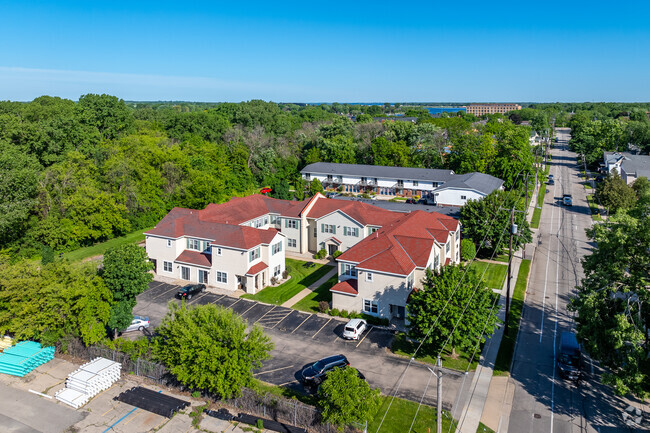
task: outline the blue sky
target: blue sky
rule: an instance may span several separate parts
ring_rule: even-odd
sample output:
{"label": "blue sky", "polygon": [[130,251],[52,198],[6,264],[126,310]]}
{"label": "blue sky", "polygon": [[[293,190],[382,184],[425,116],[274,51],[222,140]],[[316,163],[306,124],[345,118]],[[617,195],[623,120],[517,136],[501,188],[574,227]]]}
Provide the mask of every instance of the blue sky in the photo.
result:
{"label": "blue sky", "polygon": [[118,1],[0,1],[0,100],[30,100],[45,93],[75,100],[84,93],[109,93],[128,100],[238,101],[260,99],[282,102],[359,102],[450,101],[462,102],[519,101],[650,101],[650,3],[638,1],[615,2],[585,1],[504,1],[318,2]]}

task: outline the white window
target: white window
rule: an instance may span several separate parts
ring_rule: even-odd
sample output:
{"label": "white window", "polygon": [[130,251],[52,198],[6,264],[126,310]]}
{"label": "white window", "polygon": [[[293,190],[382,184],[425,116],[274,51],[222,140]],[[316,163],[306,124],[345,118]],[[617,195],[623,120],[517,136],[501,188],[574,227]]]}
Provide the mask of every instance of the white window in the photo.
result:
{"label": "white window", "polygon": [[288,247],[295,248],[297,244],[296,239],[287,239]]}
{"label": "white window", "polygon": [[282,241],[281,241],[277,243],[273,245],[272,246],[272,255],[274,255],[282,251]]}
{"label": "white window", "polygon": [[297,229],[298,227],[298,222],[297,220],[285,219],[285,227],[288,228]]}
{"label": "white window", "polygon": [[190,268],[185,266],[181,266],[181,279],[186,280],[190,280]]}
{"label": "white window", "polygon": [[348,264],[343,264],[343,267],[344,275],[355,277],[357,276],[357,271],[355,266]]}
{"label": "white window", "polygon": [[456,235],[455,237],[456,241],[458,241],[460,236],[460,229],[456,231]]}
{"label": "white window", "polygon": [[316,237],[317,237],[317,227],[315,226],[313,230],[313,236]]}
{"label": "white window", "polygon": [[276,277],[280,275],[281,273],[281,267],[282,266],[279,265],[275,266],[273,276]]}
{"label": "white window", "polygon": [[199,270],[198,273],[198,277],[199,283],[201,283],[208,284],[209,276],[209,272],[206,270]]}
{"label": "white window", "polygon": [[376,314],[378,313],[378,302],[367,299],[363,299],[363,311],[367,313]]}
{"label": "white window", "polygon": [[201,242],[197,239],[188,239],[188,249],[199,251],[201,251]]}
{"label": "white window", "polygon": [[407,283],[408,289],[409,289],[413,288],[414,280],[414,273],[411,273],[407,279]]}
{"label": "white window", "polygon": [[172,240],[168,239],[166,242],[167,247],[171,247],[172,245]]}
{"label": "white window", "polygon": [[436,254],[434,260],[434,267],[437,271],[439,265],[440,259],[438,254]]}
{"label": "white window", "polygon": [[371,272],[366,272],[366,281],[371,282],[373,281],[373,273]]}
{"label": "white window", "polygon": [[278,219],[278,216],[276,215],[272,215],[271,214],[270,219],[271,224],[276,224]]}
{"label": "white window", "polygon": [[226,284],[227,282],[227,273],[218,271],[216,273],[216,280],[218,283],[222,283]]}
{"label": "white window", "polygon": [[258,259],[260,256],[260,247],[257,247],[249,252],[249,262],[251,262]]}
{"label": "white window", "polygon": [[450,252],[450,242],[449,240],[446,244],[445,249],[447,254],[448,253]]}
{"label": "white window", "polygon": [[327,233],[336,234],[336,226],[332,224],[321,224],[321,232],[323,233]]}
{"label": "white window", "polygon": [[376,227],[370,227],[369,230],[369,234],[371,234],[377,231],[379,229]]}
{"label": "white window", "polygon": [[413,186],[416,187],[419,185],[418,181],[413,180],[415,181],[413,181]]}
{"label": "white window", "polygon": [[218,247],[216,249],[216,254],[219,256],[223,255],[222,254],[222,248]]}
{"label": "white window", "polygon": [[173,266],[172,262],[164,261],[163,262],[163,270],[166,272],[172,272],[173,270]]}
{"label": "white window", "polygon": [[350,227],[344,226],[344,234],[345,236],[349,236],[358,237],[358,228],[354,227]]}
{"label": "white window", "polygon": [[461,197],[461,200],[466,200],[466,196],[465,195],[461,195],[460,199]]}

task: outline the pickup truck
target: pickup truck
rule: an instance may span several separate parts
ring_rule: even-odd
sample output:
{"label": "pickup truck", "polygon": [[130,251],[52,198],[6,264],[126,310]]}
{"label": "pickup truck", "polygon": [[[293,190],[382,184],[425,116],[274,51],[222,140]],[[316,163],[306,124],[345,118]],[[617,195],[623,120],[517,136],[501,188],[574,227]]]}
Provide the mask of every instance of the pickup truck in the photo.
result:
{"label": "pickup truck", "polygon": [[572,195],[570,194],[563,194],[563,196],[562,201],[565,206],[572,206]]}

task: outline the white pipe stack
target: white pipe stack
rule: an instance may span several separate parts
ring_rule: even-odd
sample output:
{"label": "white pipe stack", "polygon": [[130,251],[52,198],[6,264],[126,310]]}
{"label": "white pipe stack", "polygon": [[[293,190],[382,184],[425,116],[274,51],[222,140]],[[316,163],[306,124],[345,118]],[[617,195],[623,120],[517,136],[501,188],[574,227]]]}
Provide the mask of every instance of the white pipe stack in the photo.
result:
{"label": "white pipe stack", "polygon": [[77,408],[82,406],[91,398],[101,392],[109,388],[120,378],[121,370],[121,364],[104,358],[97,358],[83,365],[77,370],[71,373],[66,380],[66,387],[55,394],[57,399],[73,407]]}

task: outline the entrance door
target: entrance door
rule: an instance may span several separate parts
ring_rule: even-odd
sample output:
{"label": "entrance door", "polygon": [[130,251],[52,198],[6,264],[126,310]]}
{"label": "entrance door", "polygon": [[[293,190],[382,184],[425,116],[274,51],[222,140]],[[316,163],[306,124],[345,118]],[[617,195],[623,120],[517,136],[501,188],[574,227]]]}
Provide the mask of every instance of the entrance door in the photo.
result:
{"label": "entrance door", "polygon": [[209,272],[205,270],[199,270],[198,275],[199,279],[199,283],[202,283],[207,285],[209,282]]}
{"label": "entrance door", "polygon": [[390,304],[389,307],[392,318],[399,319],[404,319],[405,317],[405,307],[392,304]]}
{"label": "entrance door", "polygon": [[237,280],[237,288],[240,290],[246,290],[245,279],[244,277],[238,275],[236,276]]}
{"label": "entrance door", "polygon": [[151,259],[149,260],[153,263],[154,269],[154,273],[157,273],[157,260],[155,259]]}
{"label": "entrance door", "polygon": [[328,244],[328,249],[329,255],[333,255],[336,250],[337,252],[338,246],[336,245],[330,244],[329,246]]}

